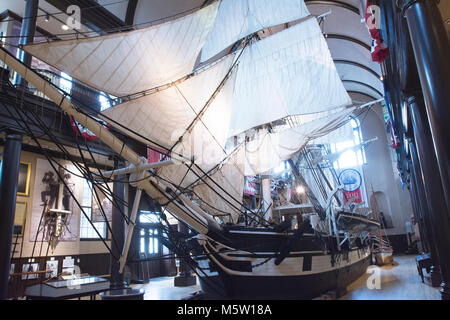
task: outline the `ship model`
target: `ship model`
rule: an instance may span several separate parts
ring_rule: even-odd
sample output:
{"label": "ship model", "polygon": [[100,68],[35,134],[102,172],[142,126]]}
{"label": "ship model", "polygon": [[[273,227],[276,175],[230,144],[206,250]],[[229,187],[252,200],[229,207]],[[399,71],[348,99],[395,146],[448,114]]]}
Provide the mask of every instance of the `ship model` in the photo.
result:
{"label": "ship model", "polygon": [[[311,144],[314,139],[325,136],[349,121],[349,116],[364,109],[367,105],[354,106],[337,72],[317,19],[309,13],[303,0],[266,1],[244,0],[210,1],[198,8],[175,17],[136,29],[99,36],[37,43],[24,46],[23,50],[111,98],[111,106],[100,112],[83,103],[23,64],[5,50],[0,48],[0,59],[13,70],[60,107],[72,120],[111,148],[127,165],[112,172],[100,172],[92,183],[106,183],[119,174],[128,174],[130,184],[137,189],[131,213],[124,249],[120,259],[122,273],[125,266],[142,193],[146,192],[160,210],[163,222],[170,217],[185,223],[193,232],[183,235],[167,227],[161,235],[164,244],[187,262],[198,275],[205,298],[254,299],[309,299],[329,290],[343,288],[363,274],[372,259],[369,232],[380,224],[358,210],[349,198],[343,202],[343,189],[325,156],[326,146]],[[288,162],[293,183],[304,188],[310,210],[293,224],[290,220],[272,220],[242,202],[245,177],[264,174],[283,161]],[[160,155],[160,162],[152,163],[133,150],[117,133],[144,144]],[[310,171],[321,172],[318,180],[308,179],[304,166],[306,160]]]}

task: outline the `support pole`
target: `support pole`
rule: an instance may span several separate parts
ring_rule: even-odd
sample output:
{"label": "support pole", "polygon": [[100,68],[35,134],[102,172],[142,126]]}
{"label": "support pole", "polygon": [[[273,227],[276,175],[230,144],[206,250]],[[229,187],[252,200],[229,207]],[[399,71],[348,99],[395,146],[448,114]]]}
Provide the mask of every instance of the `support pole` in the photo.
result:
{"label": "support pole", "polygon": [[126,262],[132,238],[138,210],[142,193],[142,188],[138,187],[136,193],[135,199],[134,200],[132,212],[130,218],[128,229],[126,236],[126,240],[120,260],[120,268],[119,272],[122,273],[124,269]]}
{"label": "support pole", "polygon": [[[37,19],[38,12],[39,0],[26,0],[24,16],[22,20],[22,24],[20,34],[19,44],[24,45],[33,43],[35,34]],[[19,49],[19,60],[23,62],[27,66],[31,67],[32,56],[24,50]],[[19,75],[17,77],[17,86],[27,86],[27,81]]]}
{"label": "support pole", "polygon": [[423,171],[418,158],[416,148],[413,142],[410,142],[409,147],[411,157],[412,171],[412,182],[414,185],[416,192],[416,204],[420,212],[419,214],[423,222],[424,232],[433,264],[431,271],[432,286],[439,286],[442,279],[439,266],[439,255],[437,251],[436,240],[437,242],[436,235],[432,227],[431,210],[436,209],[431,202],[430,204],[428,200],[430,197],[426,193],[424,183],[422,176]]}
{"label": "support pole", "polygon": [[426,119],[425,108],[422,103],[421,99],[409,99],[409,107],[414,133],[416,150],[421,167],[421,176],[423,181],[426,197],[423,201],[427,201],[429,208],[430,233],[434,235],[436,250],[442,277],[441,291],[442,299],[450,299],[450,247],[447,240],[450,234],[450,221],[448,212],[448,208],[444,200],[445,192],[440,182],[440,178],[437,159],[434,152],[431,132]]}
{"label": "support pole", "polygon": [[420,236],[421,242],[421,249],[420,253],[428,253],[429,251],[428,237],[425,235],[426,229],[423,219],[420,218],[421,213],[418,204],[416,192],[414,183],[412,182],[411,182],[408,187],[409,192],[410,194],[411,202],[415,218],[416,218],[419,225]]}
{"label": "support pole", "polygon": [[[182,287],[191,286],[196,284],[196,277],[192,275],[190,268],[187,264],[183,258],[180,258],[180,262],[179,273],[174,279],[174,286],[177,287]],[[180,221],[178,224],[178,231],[181,233],[187,233],[189,232],[189,228],[184,223]]]}
{"label": "support pole", "polygon": [[13,235],[15,209],[16,205],[16,198],[22,140],[21,135],[13,133],[6,133],[4,149],[0,170],[0,300],[6,300],[8,297],[8,285],[10,269],[12,239]]}
{"label": "support pole", "polygon": [[450,132],[449,128],[450,120],[450,111],[449,107],[450,99],[450,92],[449,88],[450,78],[450,46],[445,28],[436,1],[426,0],[408,0],[402,9],[407,21],[412,45],[414,52],[425,103],[428,119],[430,126],[434,148],[436,155],[446,203],[450,208]]}
{"label": "support pole", "polygon": [[115,179],[113,186],[113,193],[120,208],[115,205],[115,202],[113,202],[111,225],[112,232],[116,241],[113,241],[111,247],[113,255],[111,255],[111,266],[110,289],[121,289],[127,286],[124,281],[124,274],[119,272],[120,268],[120,261],[115,259],[113,256],[118,257],[122,254],[125,236],[125,221],[122,213],[124,213],[125,189],[125,185],[122,181],[126,176],[120,175],[115,177]]}

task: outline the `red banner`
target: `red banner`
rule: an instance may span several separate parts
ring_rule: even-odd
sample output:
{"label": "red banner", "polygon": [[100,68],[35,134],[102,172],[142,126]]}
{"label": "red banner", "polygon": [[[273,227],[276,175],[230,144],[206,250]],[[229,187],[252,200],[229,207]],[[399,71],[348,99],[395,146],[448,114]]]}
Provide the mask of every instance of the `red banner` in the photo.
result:
{"label": "red banner", "polygon": [[255,177],[253,176],[247,176],[249,177],[245,177],[244,190],[244,194],[249,195],[255,195],[256,184],[255,183]]}
{"label": "red banner", "polygon": [[381,39],[380,29],[377,28],[380,22],[380,12],[379,7],[375,6],[371,6],[371,1],[367,0],[366,5],[366,13],[365,18],[367,27],[372,38],[372,51],[371,49],[372,60],[376,62],[381,63],[389,56],[390,52],[388,47],[386,43]]}
{"label": "red banner", "polygon": [[152,147],[153,148],[147,147],[147,155],[148,163],[155,163],[161,161],[164,157],[164,160],[170,160],[170,156],[165,156],[168,154],[167,151],[160,149]]}
{"label": "red banner", "polygon": [[[77,136],[81,136],[87,140],[89,141],[93,141],[98,139],[98,137],[92,133],[92,132],[80,124],[70,116],[70,118],[69,116],[71,126],[73,130],[77,135]],[[109,129],[108,128],[109,125],[104,122],[100,120],[99,121],[104,123],[105,129]]]}
{"label": "red banner", "polygon": [[344,198],[344,204],[352,200],[355,203],[362,203],[362,201],[361,188],[359,188],[355,190],[350,192],[344,190],[345,197]]}

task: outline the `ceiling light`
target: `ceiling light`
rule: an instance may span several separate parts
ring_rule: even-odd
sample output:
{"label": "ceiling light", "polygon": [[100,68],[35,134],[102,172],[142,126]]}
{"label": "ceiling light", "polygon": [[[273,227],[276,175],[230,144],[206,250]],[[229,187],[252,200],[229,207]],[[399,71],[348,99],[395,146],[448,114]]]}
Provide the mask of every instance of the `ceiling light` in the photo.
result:
{"label": "ceiling light", "polygon": [[384,79],[384,77],[382,76],[380,76],[380,80],[383,81]]}
{"label": "ceiling light", "polygon": [[63,25],[60,27],[64,30],[69,30],[69,27],[67,25]]}
{"label": "ceiling light", "polygon": [[48,22],[50,18],[49,14],[47,13],[45,17],[45,21]]}

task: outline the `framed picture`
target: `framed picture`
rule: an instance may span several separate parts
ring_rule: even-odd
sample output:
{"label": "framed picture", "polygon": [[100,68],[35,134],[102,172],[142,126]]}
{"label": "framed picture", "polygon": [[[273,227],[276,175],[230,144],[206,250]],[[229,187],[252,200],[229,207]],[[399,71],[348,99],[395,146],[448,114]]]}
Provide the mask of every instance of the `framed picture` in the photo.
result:
{"label": "framed picture", "polygon": [[57,276],[58,274],[58,260],[47,260],[46,263],[46,270],[51,270],[52,272],[46,274],[46,278],[52,278]]}
{"label": "framed picture", "polygon": [[31,170],[31,163],[24,162],[20,162],[19,170],[18,183],[17,195],[20,196],[29,196],[29,190]]}
{"label": "framed picture", "polygon": [[14,222],[14,235],[23,235],[26,216],[27,210],[27,203],[25,202],[16,202],[16,206]]}
{"label": "framed picture", "polygon": [[[35,272],[39,271],[39,264],[37,263],[31,263],[26,264],[23,264],[22,268],[22,272]],[[25,280],[36,279],[40,276],[36,273],[34,274],[28,274],[22,275],[22,280]]]}
{"label": "framed picture", "polygon": [[[31,171],[31,163],[25,162],[20,162],[19,169],[18,182],[17,195],[20,196],[29,196],[29,190]],[[2,157],[0,157],[0,162],[2,161]]]}

